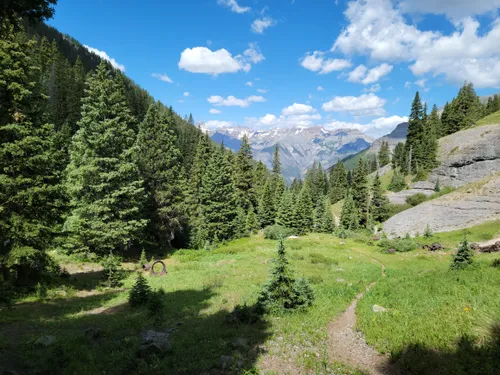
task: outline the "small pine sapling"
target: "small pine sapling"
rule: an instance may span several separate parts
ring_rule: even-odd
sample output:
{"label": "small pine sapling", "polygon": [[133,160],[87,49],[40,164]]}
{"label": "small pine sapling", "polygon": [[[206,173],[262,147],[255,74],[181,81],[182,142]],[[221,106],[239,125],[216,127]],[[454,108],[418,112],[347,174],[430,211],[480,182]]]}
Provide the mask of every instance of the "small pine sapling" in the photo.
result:
{"label": "small pine sapling", "polygon": [[433,236],[433,232],[429,225],[427,224],[426,228],[423,235],[424,235],[425,238],[432,238]]}
{"label": "small pine sapling", "polygon": [[147,258],[146,253],[144,249],[142,249],[142,250],[139,261],[139,267],[141,270],[144,264],[145,266],[148,262],[147,263]]}
{"label": "small pine sapling", "polygon": [[441,190],[439,178],[436,181],[434,189],[435,192],[440,192]]}
{"label": "small pine sapling", "polygon": [[129,295],[128,301],[131,307],[143,306],[148,303],[151,293],[151,289],[147,281],[142,274],[139,273],[135,283],[131,289]]}
{"label": "small pine sapling", "polygon": [[456,270],[460,270],[464,269],[473,264],[474,252],[470,246],[466,237],[465,237],[463,242],[460,245],[458,249],[456,254],[453,255],[453,259],[451,265],[450,264],[451,269]]}
{"label": "small pine sapling", "polygon": [[123,278],[123,271],[121,267],[120,259],[114,255],[111,251],[108,256],[104,258],[101,264],[103,267],[103,283],[107,288],[111,288],[120,286]]}

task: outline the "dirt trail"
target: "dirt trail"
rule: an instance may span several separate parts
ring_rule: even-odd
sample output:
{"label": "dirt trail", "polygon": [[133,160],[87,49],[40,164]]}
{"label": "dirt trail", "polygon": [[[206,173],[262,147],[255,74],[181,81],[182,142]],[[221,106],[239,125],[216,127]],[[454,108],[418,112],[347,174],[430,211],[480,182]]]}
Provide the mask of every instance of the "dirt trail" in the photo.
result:
{"label": "dirt trail", "polygon": [[[338,318],[330,323],[328,327],[328,340],[327,344],[328,350],[328,356],[330,360],[334,360],[356,367],[365,372],[371,375],[396,375],[400,373],[397,367],[389,362],[388,357],[379,354],[365,342],[362,334],[355,330],[356,324],[356,307],[358,302],[368,290],[377,283],[373,282],[367,287],[365,292],[360,292],[345,312]],[[385,266],[374,258],[370,259],[379,265],[381,268],[382,277],[386,277],[385,270]]]}

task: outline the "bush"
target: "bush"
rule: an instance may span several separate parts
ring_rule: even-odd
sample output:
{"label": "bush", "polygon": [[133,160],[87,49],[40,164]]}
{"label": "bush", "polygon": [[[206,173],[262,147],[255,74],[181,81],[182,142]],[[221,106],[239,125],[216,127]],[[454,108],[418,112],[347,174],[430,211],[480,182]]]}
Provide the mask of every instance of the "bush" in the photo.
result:
{"label": "bush", "polygon": [[413,207],[418,205],[428,200],[428,198],[425,194],[421,193],[417,193],[406,198],[406,203],[412,206]]}
{"label": "bush", "polygon": [[469,244],[467,238],[464,238],[464,241],[460,245],[456,253],[453,257],[452,262],[450,268],[454,270],[461,270],[466,268],[473,264],[473,259],[474,253]]}
{"label": "bush", "polygon": [[499,268],[500,270],[500,258],[498,259],[494,259],[492,262],[491,266],[495,268]]}
{"label": "bush", "polygon": [[103,275],[102,277],[104,285],[109,288],[117,287],[121,285],[121,281],[124,275],[121,266],[120,258],[114,256],[111,251],[110,254],[100,263],[103,267]]}
{"label": "bush", "polygon": [[283,239],[279,239],[277,257],[271,273],[271,279],[265,284],[261,293],[258,299],[258,304],[264,311],[268,311],[274,313],[290,312],[299,309],[304,309],[312,305],[314,298],[314,293],[311,286],[305,279],[301,278],[297,280],[291,267],[284,247]]}
{"label": "bush", "polygon": [[390,204],[388,205],[389,217],[392,217],[398,214],[399,213],[411,208],[412,206],[408,204]]}
{"label": "bush", "polygon": [[133,307],[143,306],[148,303],[151,293],[151,289],[149,285],[143,275],[139,273],[137,277],[136,281],[129,293],[128,303]]}
{"label": "bush", "polygon": [[395,239],[391,239],[383,238],[378,242],[377,246],[381,248],[385,251],[392,249],[398,252],[408,252],[417,249],[418,245],[412,238]]}
{"label": "bush", "polygon": [[278,240],[281,238],[285,238],[293,234],[293,230],[279,225],[273,225],[271,226],[267,226],[264,230],[264,237],[265,239]]}
{"label": "bush", "polygon": [[423,235],[424,235],[425,238],[432,238],[434,234],[429,225],[427,225]]}

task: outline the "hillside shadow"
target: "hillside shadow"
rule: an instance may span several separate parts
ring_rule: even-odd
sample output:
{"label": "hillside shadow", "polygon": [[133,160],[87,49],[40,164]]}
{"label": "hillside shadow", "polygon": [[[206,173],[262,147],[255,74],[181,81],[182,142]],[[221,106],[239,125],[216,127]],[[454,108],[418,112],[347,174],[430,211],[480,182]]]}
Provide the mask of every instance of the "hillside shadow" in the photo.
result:
{"label": "hillside shadow", "polygon": [[[110,306],[105,303],[116,297],[116,291],[98,295],[61,299],[44,303],[38,302],[17,305],[13,310],[19,317],[14,324],[0,324],[0,335],[16,335],[17,339],[0,348],[0,373],[5,370],[15,370],[19,373],[62,374],[70,373],[87,374],[103,373],[110,374],[148,374],[152,372],[170,374],[238,374],[254,368],[260,348],[268,336],[268,324],[258,319],[243,323],[228,318],[234,316],[227,310],[212,311],[211,298],[218,296],[212,289],[198,290],[181,290],[163,295],[164,311],[160,316],[152,317],[145,308],[131,309],[126,301]],[[167,352],[145,358],[137,353],[141,343],[141,332],[146,330],[168,332],[171,349]],[[56,336],[56,343],[47,347],[32,345],[33,340],[46,335]],[[89,340],[85,333],[89,328],[101,332],[98,339]],[[8,363],[4,369],[1,362]]]}
{"label": "hillside shadow", "polygon": [[397,365],[401,368],[401,375],[411,374],[414,375],[496,375],[500,374],[500,325],[490,327],[489,337],[488,341],[479,346],[472,337],[462,336],[453,349],[441,350],[430,349],[421,344],[412,344],[408,346],[401,351],[393,355]]}

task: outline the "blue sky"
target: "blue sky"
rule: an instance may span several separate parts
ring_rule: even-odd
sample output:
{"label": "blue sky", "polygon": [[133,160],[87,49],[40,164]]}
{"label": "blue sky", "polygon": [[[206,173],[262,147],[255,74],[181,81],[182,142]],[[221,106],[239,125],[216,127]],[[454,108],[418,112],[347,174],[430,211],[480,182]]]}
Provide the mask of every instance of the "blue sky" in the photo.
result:
{"label": "blue sky", "polygon": [[89,0],[85,1],[59,0],[55,16],[49,23],[64,33],[70,34],[93,51],[110,60],[157,99],[173,107],[181,115],[192,113],[196,121],[211,127],[240,125],[260,129],[276,127],[321,125],[327,128],[355,127],[374,136],[386,134],[408,115],[411,102],[417,89],[428,104],[441,106],[455,95],[464,80],[473,81],[478,93],[484,95],[500,91],[500,0],[254,0],[142,0]]}

